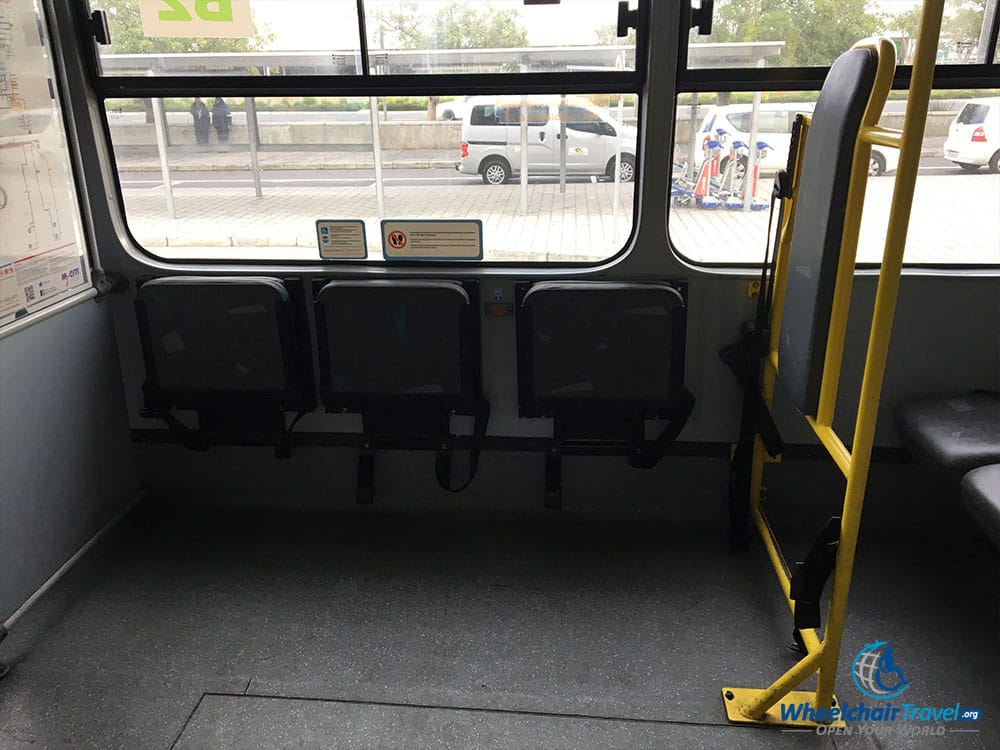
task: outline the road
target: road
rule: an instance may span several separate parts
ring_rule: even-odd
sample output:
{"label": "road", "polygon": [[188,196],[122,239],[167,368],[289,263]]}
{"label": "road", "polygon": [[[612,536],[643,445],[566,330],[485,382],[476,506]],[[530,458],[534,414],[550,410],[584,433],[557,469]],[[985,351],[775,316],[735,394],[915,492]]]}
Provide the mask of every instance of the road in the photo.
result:
{"label": "road", "polygon": [[[366,109],[352,111],[257,111],[258,123],[278,123],[282,124],[307,123],[370,122],[370,111]],[[146,122],[146,113],[141,111],[124,112],[115,110],[113,104],[108,107],[108,120],[111,125],[124,124],[140,125]],[[388,121],[424,121],[428,118],[425,110],[407,111],[389,110]],[[167,112],[166,117],[169,125],[191,125],[192,119],[189,112]],[[242,125],[246,123],[246,112],[238,108],[232,108],[233,124]],[[626,120],[632,121],[636,118],[634,107],[625,107],[624,112]],[[445,105],[439,105],[439,112],[443,111]],[[612,116],[618,111],[612,108]]]}
{"label": "road", "polygon": [[[259,123],[283,123],[366,122],[370,120],[369,109],[352,111],[258,111],[257,118]],[[122,124],[142,124],[146,122],[145,112],[117,112],[112,105],[109,109],[108,121],[111,125]],[[426,110],[418,111],[389,111],[389,121],[419,121],[427,119]],[[188,112],[167,112],[166,116],[169,125],[191,125],[192,119]],[[246,123],[246,112],[235,108],[232,112],[234,125],[242,125]]]}
{"label": "road", "polygon": [[[371,186],[375,179],[374,170],[345,169],[335,170],[313,170],[268,170],[261,173],[263,187],[278,187]],[[448,185],[483,184],[478,175],[461,175],[453,169],[385,169],[383,181],[387,185]],[[235,187],[242,185],[253,185],[253,180],[248,171],[180,171],[171,173],[173,188]],[[130,189],[154,189],[163,187],[163,182],[158,173],[122,173],[121,178],[122,187]]]}
{"label": "road", "polygon": [[[263,187],[321,187],[370,186],[375,182],[374,170],[333,169],[329,170],[266,170],[261,173]],[[384,185],[483,185],[479,176],[460,174],[453,169],[386,169],[383,173]],[[254,184],[248,170],[236,171],[176,171],[171,174],[174,189],[218,187],[235,187]],[[158,189],[164,186],[158,172],[130,172],[121,174],[121,186],[126,189]],[[953,164],[943,158],[925,157],[921,162],[919,174],[961,177],[967,175]],[[536,179],[547,182],[559,179],[553,176]],[[590,178],[571,178],[571,181],[589,181]]]}

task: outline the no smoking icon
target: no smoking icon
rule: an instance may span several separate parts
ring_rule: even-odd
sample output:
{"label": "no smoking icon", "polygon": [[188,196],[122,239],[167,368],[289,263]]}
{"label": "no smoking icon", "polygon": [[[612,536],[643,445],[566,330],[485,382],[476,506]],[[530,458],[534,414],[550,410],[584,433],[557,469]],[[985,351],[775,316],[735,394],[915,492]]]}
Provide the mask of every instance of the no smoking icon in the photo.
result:
{"label": "no smoking icon", "polygon": [[406,233],[400,230],[396,230],[389,233],[387,237],[387,242],[393,249],[400,250],[406,247],[408,240]]}

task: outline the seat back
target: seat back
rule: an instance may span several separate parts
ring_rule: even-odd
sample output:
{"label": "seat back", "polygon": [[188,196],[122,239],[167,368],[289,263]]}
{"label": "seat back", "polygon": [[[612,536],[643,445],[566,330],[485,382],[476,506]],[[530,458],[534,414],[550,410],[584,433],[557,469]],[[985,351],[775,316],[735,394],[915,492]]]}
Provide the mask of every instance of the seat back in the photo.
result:
{"label": "seat back", "polygon": [[859,47],[847,51],[836,60],[828,72],[813,114],[800,171],[800,182],[796,199],[796,214],[788,262],[787,286],[784,297],[779,352],[779,378],[797,408],[804,414],[814,416],[817,410],[844,231],[853,157],[864,116],[874,89],[879,60],[874,49]]}
{"label": "seat back", "polygon": [[314,379],[303,306],[296,304],[285,282],[270,277],[161,277],[141,283],[135,304],[147,375],[143,390],[149,409],[200,409],[204,407],[258,401],[273,401],[286,410],[307,411],[315,407]]}
{"label": "seat back", "polygon": [[665,283],[649,282],[633,283],[611,282],[563,281],[520,286],[518,313],[518,387],[521,416],[551,416],[577,410],[606,411],[651,417],[662,415],[673,406],[683,388],[686,311],[683,296],[677,288]]}
{"label": "seat back", "polygon": [[372,281],[338,280],[326,282],[315,295],[317,336],[320,356],[320,395],[328,411],[417,410],[443,409],[470,414],[481,394],[478,304],[476,285],[444,280],[414,280]]}

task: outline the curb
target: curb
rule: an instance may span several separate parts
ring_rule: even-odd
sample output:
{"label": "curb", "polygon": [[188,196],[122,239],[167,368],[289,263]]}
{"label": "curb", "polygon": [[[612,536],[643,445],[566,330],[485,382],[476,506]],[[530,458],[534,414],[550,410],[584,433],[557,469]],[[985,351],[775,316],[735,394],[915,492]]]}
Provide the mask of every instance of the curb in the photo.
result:
{"label": "curb", "polygon": [[[304,163],[284,162],[276,165],[260,164],[261,171],[321,170],[343,169],[341,170],[374,170],[374,165],[370,163],[320,163],[314,162]],[[454,170],[457,160],[392,161],[383,163],[383,169],[422,169],[441,168]],[[204,171],[221,171],[248,172],[252,170],[249,164],[218,164],[174,165],[170,167],[171,172]],[[159,173],[161,168],[158,164],[136,164],[118,163],[118,171],[122,173],[143,173],[152,172]]]}
{"label": "curb", "polygon": [[[261,165],[261,171],[326,170],[373,170],[375,165],[369,163],[352,162],[346,163],[321,163],[317,162],[297,163],[284,162],[276,165]],[[383,163],[383,169],[454,169],[458,160],[415,160],[411,161],[392,161]],[[250,165],[245,163],[229,164],[216,163],[214,164],[184,165],[171,166],[171,172],[210,171],[218,171],[247,172],[251,171]],[[131,164],[118,162],[117,168],[119,173],[160,173],[159,164]],[[945,157],[936,150],[925,150],[920,153],[922,158]]]}

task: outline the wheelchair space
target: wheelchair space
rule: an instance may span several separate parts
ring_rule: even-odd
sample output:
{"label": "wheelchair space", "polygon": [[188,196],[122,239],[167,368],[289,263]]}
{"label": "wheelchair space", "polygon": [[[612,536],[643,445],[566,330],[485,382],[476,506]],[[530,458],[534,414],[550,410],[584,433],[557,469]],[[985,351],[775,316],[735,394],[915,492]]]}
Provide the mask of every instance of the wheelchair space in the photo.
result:
{"label": "wheelchair space", "polygon": [[390,748],[859,747],[1000,747],[996,717],[989,714],[1000,692],[996,552],[960,518],[942,520],[913,505],[904,528],[876,524],[865,532],[859,552],[837,689],[843,701],[860,699],[848,672],[853,654],[869,640],[888,640],[922,704],[978,706],[988,712],[978,731],[941,738],[834,737],[726,724],[720,692],[723,685],[765,686],[793,664],[789,614],[759,543],[744,555],[728,552],[724,526],[677,521],[666,514],[565,511],[356,508],[346,504],[320,511],[215,508],[178,497],[146,502],[20,620],[0,652],[13,671],[0,685],[0,748]]}

